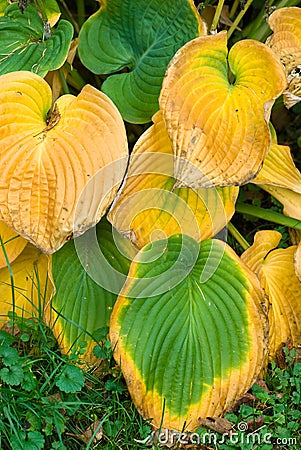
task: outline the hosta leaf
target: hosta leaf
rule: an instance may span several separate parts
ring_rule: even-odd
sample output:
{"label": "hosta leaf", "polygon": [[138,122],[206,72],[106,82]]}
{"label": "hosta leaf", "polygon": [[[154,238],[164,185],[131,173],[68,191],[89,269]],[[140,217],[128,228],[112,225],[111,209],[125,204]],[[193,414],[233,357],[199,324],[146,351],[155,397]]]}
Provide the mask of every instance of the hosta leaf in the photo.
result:
{"label": "hosta leaf", "polygon": [[123,72],[112,76],[106,79],[102,86],[103,91],[114,101],[126,121],[137,123],[144,123],[150,121],[153,114],[159,109],[158,98],[162,82],[167,65],[178,49],[188,41],[206,32],[206,28],[198,14],[192,0],[142,0],[138,2],[133,0],[100,0],[100,10],[89,18],[82,27],[79,37],[79,55],[83,64],[91,71],[98,74],[110,74],[123,70]]}
{"label": "hosta leaf", "polygon": [[292,345],[300,345],[301,341],[301,283],[296,275],[294,265],[294,255],[296,250],[296,246],[292,246],[285,249],[275,249],[278,245],[281,238],[281,234],[275,231],[265,230],[256,233],[253,245],[242,254],[242,260],[256,273],[267,296],[270,307],[269,312],[270,332],[269,355],[274,359],[277,348],[282,344],[287,343],[289,339]]}
{"label": "hosta leaf", "polygon": [[173,177],[174,167],[174,160],[171,143],[163,123],[162,116],[159,111],[153,118],[154,125],[145,132],[138,141],[133,150],[125,184],[122,191],[108,217],[115,227],[120,231],[128,235],[140,247],[153,240],[179,233],[188,234],[198,241],[210,238],[224,228],[231,218],[235,210],[235,203],[239,188],[235,187],[201,189],[176,188],[178,181]]}
{"label": "hosta leaf", "polygon": [[153,418],[154,425],[179,430],[186,427],[190,430],[197,429],[199,417],[215,417],[224,413],[251,385],[263,365],[266,343],[266,318],[262,309],[263,295],[257,279],[226,244],[217,240],[206,240],[199,244],[190,237],[183,235],[173,235],[167,240],[155,242],[145,247],[139,252],[131,266],[128,278],[114,307],[111,322],[110,335],[116,360],[120,364],[133,400],[139,411],[146,418]]}
{"label": "hosta leaf", "polygon": [[[271,108],[275,100],[286,87],[286,79],[283,67],[273,52],[266,46],[258,41],[244,40],[237,42],[228,53],[226,31],[213,35],[200,37],[191,41],[179,50],[169,65],[163,83],[159,101],[168,133],[171,139],[174,152],[178,157],[175,161],[175,176],[191,187],[202,187],[240,185],[252,180],[260,169],[270,145],[270,135],[268,123]],[[229,69],[233,75],[233,81],[228,79]]]}
{"label": "hosta leaf", "polygon": [[86,352],[82,356],[86,362],[93,364],[95,360],[93,349],[97,343],[97,336],[98,330],[108,325],[113,305],[124,282],[129,269],[130,261],[136,253],[127,240],[112,230],[111,225],[103,219],[97,227],[97,237],[93,228],[78,239],[69,242],[52,257],[52,270],[56,293],[46,311],[46,321],[53,331],[63,352],[67,353],[79,347],[80,342],[87,342]]}
{"label": "hosta leaf", "polygon": [[26,245],[27,241],[17,234],[12,228],[8,226],[3,222],[0,221],[0,235],[2,242],[2,246],[0,243],[0,269],[7,266],[7,258],[10,263],[14,261],[18,255],[22,252]]}
{"label": "hosta leaf", "polygon": [[[61,14],[60,9],[56,1],[57,0],[43,0],[43,13],[47,18],[49,22],[51,27],[53,27],[57,22],[58,21]],[[6,8],[12,3],[10,0],[0,0],[0,16],[3,16]],[[41,10],[40,13],[42,13]]]}
{"label": "hosta leaf", "polygon": [[47,39],[44,32],[44,24],[39,14],[33,5],[28,5],[22,15],[17,3],[12,3],[5,11],[4,17],[0,17],[0,75],[15,71],[26,70],[36,73],[43,77],[49,70],[53,70],[62,66],[67,56],[73,34],[73,26],[69,21],[61,20],[55,29],[52,29],[51,37]]}
{"label": "hosta leaf", "polygon": [[280,145],[273,143],[265,160],[262,168],[252,183],[263,185],[263,184],[275,186],[292,190],[297,193],[301,193],[301,175],[294,163],[289,147]]}
{"label": "hosta leaf", "polygon": [[284,93],[284,103],[289,108],[301,101],[301,44],[301,8],[295,7],[279,8],[271,14],[268,21],[270,27],[273,31],[273,34],[267,39],[266,43],[278,56],[284,65],[286,71],[288,83],[287,89]]}
{"label": "hosta leaf", "polygon": [[10,271],[7,267],[0,269],[0,284],[1,290],[0,313],[0,325],[8,320],[7,313],[13,310],[19,316],[27,317],[38,316],[43,310],[44,305],[50,298],[52,290],[52,286],[48,278],[48,257],[30,244],[29,243],[15,261],[11,263],[12,279],[10,276]]}
{"label": "hosta leaf", "polygon": [[24,71],[3,75],[0,79],[0,163],[3,168],[0,178],[0,208],[2,219],[24,237],[30,240],[44,251],[51,253],[59,249],[70,236],[80,234],[99,221],[114,197],[123,177],[127,162],[127,140],[123,121],[118,111],[108,97],[90,85],[86,85],[78,96],[64,95],[57,100],[51,116],[47,120],[47,113],[51,106],[51,91],[47,83],[37,75]]}
{"label": "hosta leaf", "polygon": [[260,184],[259,186],[278,200],[283,206],[283,213],[288,216],[301,220],[301,194],[289,189],[284,188],[276,186],[272,186],[267,184]]}

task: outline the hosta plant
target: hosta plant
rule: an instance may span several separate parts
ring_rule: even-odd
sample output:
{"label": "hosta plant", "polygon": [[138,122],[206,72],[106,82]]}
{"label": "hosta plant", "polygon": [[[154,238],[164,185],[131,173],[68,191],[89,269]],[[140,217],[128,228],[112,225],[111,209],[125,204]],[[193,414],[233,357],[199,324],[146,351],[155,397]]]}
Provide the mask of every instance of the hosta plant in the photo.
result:
{"label": "hosta plant", "polygon": [[[286,107],[297,113],[300,99],[301,12],[294,1],[276,2],[265,19],[252,2],[201,2],[189,0],[101,0],[97,11],[83,1],[72,2],[40,1],[13,2],[2,0],[0,4],[0,232],[1,325],[11,310],[25,316],[40,315],[51,328],[63,353],[71,354],[87,344],[80,354],[81,363],[95,367],[105,355],[98,344],[105,328],[136,408],[156,428],[195,431],[201,418],[222,416],[248,391],[282,344],[301,345],[301,259],[300,255],[301,207],[301,177],[287,142],[283,142],[273,118]],[[290,228],[291,242],[278,249],[282,236],[276,229],[258,231],[251,246],[235,227],[239,212]],[[276,211],[249,204],[247,194],[254,190],[278,206]]]}

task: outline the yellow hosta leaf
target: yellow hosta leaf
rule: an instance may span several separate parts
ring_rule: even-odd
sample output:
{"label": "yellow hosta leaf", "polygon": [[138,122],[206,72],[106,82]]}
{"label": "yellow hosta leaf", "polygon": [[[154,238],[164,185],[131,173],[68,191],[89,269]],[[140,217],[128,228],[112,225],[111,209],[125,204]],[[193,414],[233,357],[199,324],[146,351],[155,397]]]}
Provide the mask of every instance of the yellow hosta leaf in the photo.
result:
{"label": "yellow hosta leaf", "polygon": [[301,193],[301,175],[294,163],[289,147],[280,145],[273,143],[266,158],[265,158],[263,166],[260,172],[252,182],[253,183],[262,185],[263,184],[272,185],[292,190],[297,193]]}
{"label": "yellow hosta leaf", "polygon": [[[202,187],[240,185],[252,180],[260,169],[270,145],[271,138],[268,123],[271,108],[276,98],[282,93],[286,86],[286,79],[282,64],[271,50],[265,45],[257,41],[243,40],[236,43],[228,53],[226,33],[222,32],[215,35],[199,37],[191,41],[179,50],[168,67],[163,84],[159,101],[168,133],[172,142],[174,152],[177,157],[175,161],[175,177],[185,181],[189,187]],[[233,75],[233,81],[228,79],[230,69]]]}
{"label": "yellow hosta leaf", "polygon": [[273,34],[267,39],[266,43],[278,56],[284,65],[287,75],[288,87],[284,94],[284,103],[289,108],[301,101],[301,31],[301,8],[295,7],[279,8],[270,15],[268,22],[270,27],[273,31]]}
{"label": "yellow hosta leaf", "polygon": [[269,352],[270,358],[274,357],[277,349],[280,345],[290,340],[293,345],[296,346],[301,344],[301,282],[296,276],[294,264],[294,258],[296,250],[296,245],[285,249],[275,249],[279,243],[281,238],[281,234],[275,231],[266,230],[257,232],[254,239],[254,243],[249,249],[245,251],[241,257],[244,262],[256,273],[265,292],[268,297],[269,306],[270,337]]}
{"label": "yellow hosta leaf", "polygon": [[48,277],[48,256],[43,253],[29,243],[24,250],[15,261],[11,263],[11,267],[13,282],[12,281],[8,267],[0,269],[0,289],[1,293],[0,308],[0,326],[9,319],[7,317],[8,312],[13,311],[19,316],[28,317],[38,316],[43,310],[46,303],[50,298],[52,291],[52,285]]}
{"label": "yellow hosta leaf", "polygon": [[15,260],[25,247],[28,242],[20,236],[10,227],[4,222],[0,221],[0,234],[2,243],[4,248],[0,244],[0,269],[7,266],[7,259],[11,263]]}
{"label": "yellow hosta leaf", "polygon": [[2,220],[45,252],[51,253],[57,250],[73,235],[79,235],[99,221],[112,201],[121,182],[126,168],[128,151],[126,135],[123,121],[117,109],[108,97],[90,85],[86,85],[78,96],[66,95],[59,98],[54,106],[51,116],[47,118],[47,114],[51,106],[51,91],[48,84],[41,78],[33,73],[20,71],[0,76],[0,163],[2,170],[0,177],[0,211]]}
{"label": "yellow hosta leaf", "polygon": [[130,235],[131,239],[140,247],[154,240],[178,233],[188,234],[198,241],[212,237],[220,231],[229,221],[234,213],[239,187],[213,188],[200,188],[195,190],[188,188],[176,188],[178,181],[173,177],[174,169],[174,160],[171,143],[163,123],[162,116],[159,111],[153,118],[154,124],[143,134],[134,147],[125,184],[121,193],[108,216],[113,225],[120,231]]}
{"label": "yellow hosta leaf", "polygon": [[301,197],[300,193],[295,192],[292,190],[275,186],[265,184],[261,185],[261,183],[259,186],[278,200],[283,206],[283,213],[288,216],[296,219],[301,220]]}

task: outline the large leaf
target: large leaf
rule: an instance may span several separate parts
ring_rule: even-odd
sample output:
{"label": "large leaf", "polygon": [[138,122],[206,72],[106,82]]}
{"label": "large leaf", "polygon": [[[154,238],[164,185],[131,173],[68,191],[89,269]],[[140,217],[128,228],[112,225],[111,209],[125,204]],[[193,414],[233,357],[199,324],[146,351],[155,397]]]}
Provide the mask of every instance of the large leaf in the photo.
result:
{"label": "large leaf", "polygon": [[297,246],[292,246],[283,250],[282,248],[274,250],[278,245],[281,238],[281,234],[275,231],[266,230],[255,233],[254,244],[244,252],[241,258],[258,276],[261,284],[267,296],[270,307],[268,315],[270,326],[270,331],[269,354],[270,358],[274,358],[277,350],[280,345],[289,342],[293,345],[296,346],[301,344],[301,282],[296,276],[294,264],[294,256]]}
{"label": "large leaf", "polygon": [[295,7],[279,8],[271,14],[268,21],[270,27],[273,31],[273,34],[267,39],[266,43],[278,56],[284,65],[286,71],[288,83],[287,89],[284,93],[284,103],[289,108],[301,101],[301,80],[300,76],[301,54],[301,8]]}
{"label": "large leaf", "polygon": [[139,252],[131,266],[128,278],[113,309],[110,334],[116,360],[120,364],[133,400],[139,411],[146,418],[152,418],[155,427],[161,426],[181,431],[183,427],[192,430],[197,429],[199,417],[215,417],[224,413],[251,385],[261,369],[265,357],[267,322],[262,307],[264,300],[257,278],[240,260],[230,247],[218,240],[206,240],[199,244],[190,237],[183,235],[175,235],[166,240],[156,242],[145,247]]}
{"label": "large leaf", "polygon": [[93,72],[99,74],[111,74],[122,70],[122,73],[116,74],[106,79],[102,87],[103,91],[114,101],[126,121],[137,123],[144,123],[150,121],[153,114],[159,109],[158,98],[165,71],[170,60],[179,48],[188,41],[206,32],[206,28],[198,14],[192,0],[105,0],[100,0],[100,10],[89,18],[82,27],[79,37],[79,55],[84,65]]}
{"label": "large leaf", "polygon": [[93,364],[96,360],[93,350],[98,340],[97,332],[104,327],[108,327],[111,311],[128,272],[130,263],[136,252],[128,240],[121,237],[104,219],[97,227],[97,235],[95,228],[90,230],[78,239],[66,243],[63,248],[54,254],[52,258],[52,272],[56,291],[55,295],[46,311],[46,321],[53,331],[63,352],[69,352],[78,348],[83,340],[87,345],[86,351],[82,356],[86,363]]}
{"label": "large leaf", "polygon": [[283,213],[288,216],[301,220],[301,194],[289,189],[284,188],[276,186],[272,186],[267,184],[259,185],[259,186],[278,200],[283,206]]}
{"label": "large leaf", "polygon": [[7,259],[11,264],[15,260],[18,255],[23,251],[27,243],[27,241],[17,234],[11,227],[7,226],[4,222],[0,221],[0,235],[1,239],[0,250],[0,269],[7,266]]}
{"label": "large leaf", "polygon": [[62,20],[58,23],[57,28],[51,30],[51,37],[46,38],[45,34],[43,21],[40,16],[35,7],[31,4],[27,6],[23,14],[18,7],[18,3],[13,3],[6,8],[4,16],[0,17],[0,75],[19,70],[27,70],[38,74],[43,77],[49,70],[53,70],[62,66],[67,56],[73,34],[73,25],[68,21]]}
{"label": "large leaf", "polygon": [[51,116],[47,118],[47,113],[51,106],[51,91],[47,83],[37,75],[23,71],[0,76],[0,163],[2,170],[0,177],[0,208],[2,219],[20,234],[30,240],[44,251],[51,253],[60,248],[70,236],[80,234],[99,221],[113,199],[125,172],[128,152],[124,124],[118,111],[109,98],[93,87],[86,85],[78,96],[64,95],[57,100]]}
{"label": "large leaf", "polygon": [[13,311],[20,316],[27,317],[41,316],[44,306],[49,301],[52,291],[52,286],[48,277],[48,257],[39,250],[30,244],[28,244],[20,255],[11,264],[9,269],[7,267],[0,269],[0,287],[1,291],[0,310],[0,324],[8,320],[7,313]]}
{"label": "large leaf", "polygon": [[[189,187],[202,187],[240,185],[252,180],[260,169],[270,145],[270,135],[268,123],[271,108],[275,100],[286,87],[286,79],[283,67],[273,52],[262,43],[251,40],[243,40],[236,43],[228,53],[226,33],[222,32],[215,35],[199,37],[188,43],[179,50],[169,65],[163,83],[159,101],[168,133],[172,142],[173,150],[178,157],[175,161],[175,177],[185,181]],[[229,79],[229,70],[232,74],[233,80]]]}
{"label": "large leaf", "polygon": [[126,234],[140,247],[153,240],[179,233],[190,235],[198,241],[213,237],[226,226],[234,213],[239,187],[214,188],[204,189],[176,188],[178,181],[173,177],[174,169],[174,158],[171,143],[163,123],[162,116],[159,111],[153,118],[154,125],[143,134],[134,147],[131,157],[125,185],[108,216],[109,219],[119,231]]}

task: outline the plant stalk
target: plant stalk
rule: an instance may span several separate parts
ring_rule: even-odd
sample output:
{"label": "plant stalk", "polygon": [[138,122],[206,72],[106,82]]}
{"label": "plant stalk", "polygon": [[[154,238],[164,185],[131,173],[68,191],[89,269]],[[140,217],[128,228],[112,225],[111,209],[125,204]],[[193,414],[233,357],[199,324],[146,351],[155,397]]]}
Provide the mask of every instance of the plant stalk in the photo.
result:
{"label": "plant stalk", "polygon": [[289,217],[277,212],[259,207],[243,203],[236,203],[236,212],[249,215],[255,217],[271,222],[289,227],[289,228],[293,228],[297,230],[301,230],[301,221],[297,219]]}
{"label": "plant stalk", "polygon": [[227,34],[229,39],[233,33],[243,17],[246,12],[250,6],[252,4],[253,0],[248,0],[244,7],[237,16],[229,29]]}
{"label": "plant stalk", "polygon": [[217,5],[213,20],[210,28],[210,32],[213,33],[216,31],[218,24],[222,11],[224,3],[224,0],[219,0],[218,5]]}
{"label": "plant stalk", "polygon": [[[256,19],[254,20],[243,29],[243,37],[258,40],[264,42],[268,36],[272,32],[268,24],[266,19],[265,21],[266,10],[264,5],[261,10],[257,15]],[[269,1],[269,6],[275,6],[277,9],[285,7],[296,6],[300,5],[300,0],[281,0],[276,2],[272,0]]]}
{"label": "plant stalk", "polygon": [[236,12],[240,2],[240,0],[236,0],[234,1],[229,14],[230,19],[234,16]]}
{"label": "plant stalk", "polygon": [[230,221],[227,226],[228,229],[230,233],[234,238],[240,245],[243,249],[244,250],[246,250],[251,246]]}
{"label": "plant stalk", "polygon": [[62,82],[62,86],[63,92],[64,94],[68,94],[70,93],[69,88],[67,84],[63,69],[62,67],[58,69],[59,74],[61,82]]}

